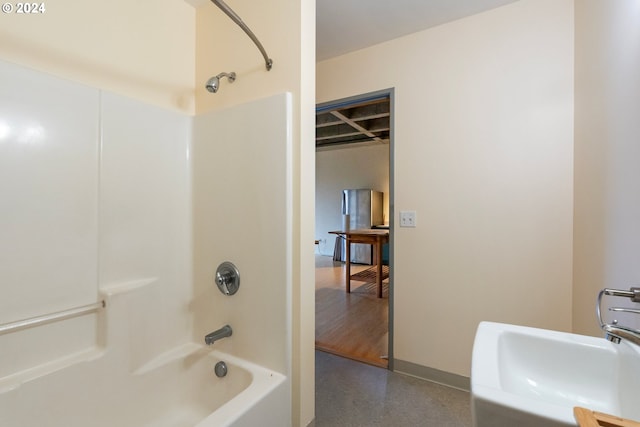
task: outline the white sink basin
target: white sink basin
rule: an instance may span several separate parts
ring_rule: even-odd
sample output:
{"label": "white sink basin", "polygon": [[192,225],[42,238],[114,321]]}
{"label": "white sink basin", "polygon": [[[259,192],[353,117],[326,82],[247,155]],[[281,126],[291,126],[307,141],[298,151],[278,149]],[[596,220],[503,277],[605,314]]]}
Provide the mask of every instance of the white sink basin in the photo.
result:
{"label": "white sink basin", "polygon": [[625,342],[614,344],[604,339],[560,332],[498,323],[483,322],[478,326],[473,349],[471,380],[471,395],[474,427],[515,426],[519,427],[566,426],[577,426],[573,414],[573,406],[579,406],[629,419],[640,420],[640,348]]}

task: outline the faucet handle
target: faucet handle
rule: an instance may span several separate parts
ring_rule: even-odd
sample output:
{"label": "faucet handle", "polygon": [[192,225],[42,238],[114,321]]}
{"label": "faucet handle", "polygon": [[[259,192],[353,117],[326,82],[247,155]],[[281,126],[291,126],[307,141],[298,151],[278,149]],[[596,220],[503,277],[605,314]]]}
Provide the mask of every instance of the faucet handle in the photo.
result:
{"label": "faucet handle", "polygon": [[215,277],[216,284],[221,292],[226,295],[232,295],[236,293],[240,285],[240,275],[236,266],[232,263],[227,261],[218,266]]}
{"label": "faucet handle", "polygon": [[223,293],[227,295],[230,293],[228,285],[232,283],[233,279],[232,275],[228,273],[223,273],[218,271],[217,273],[216,271],[216,280],[217,286],[221,289]]}
{"label": "faucet handle", "polygon": [[[596,307],[596,315],[601,328],[605,328],[605,323],[602,318],[601,309],[602,299],[603,295],[629,298],[633,302],[640,303],[640,287],[632,287],[628,290],[622,290],[609,288],[605,288],[600,291],[597,298]],[[640,314],[640,310],[629,308],[613,307],[608,310],[619,312],[628,312]]]}
{"label": "faucet handle", "polygon": [[631,299],[631,301],[636,303],[640,303],[640,287],[631,287],[628,291],[626,290],[613,289],[609,288],[605,288],[603,291],[605,295],[620,297],[625,297]]}
{"label": "faucet handle", "polygon": [[629,308],[621,307],[611,307],[610,306],[609,311],[620,312],[625,312],[637,314],[640,314],[640,309]]}

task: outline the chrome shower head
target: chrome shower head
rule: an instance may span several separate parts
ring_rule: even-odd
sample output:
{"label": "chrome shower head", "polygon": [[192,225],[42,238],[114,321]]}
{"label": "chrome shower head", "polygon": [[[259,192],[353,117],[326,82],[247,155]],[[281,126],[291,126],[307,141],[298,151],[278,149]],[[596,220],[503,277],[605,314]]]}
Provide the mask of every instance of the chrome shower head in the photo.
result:
{"label": "chrome shower head", "polygon": [[234,72],[227,73],[223,72],[214,77],[211,77],[206,83],[206,88],[209,92],[214,93],[218,92],[220,78],[226,77],[230,83],[234,82],[236,78],[236,73]]}

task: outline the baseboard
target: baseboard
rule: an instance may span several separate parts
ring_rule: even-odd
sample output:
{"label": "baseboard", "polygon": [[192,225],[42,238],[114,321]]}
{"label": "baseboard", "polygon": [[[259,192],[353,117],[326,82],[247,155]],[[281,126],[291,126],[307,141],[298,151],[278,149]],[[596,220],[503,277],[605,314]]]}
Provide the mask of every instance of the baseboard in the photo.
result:
{"label": "baseboard", "polygon": [[456,374],[420,365],[411,362],[395,359],[394,358],[393,371],[433,382],[453,388],[469,392],[470,390],[470,378]]}

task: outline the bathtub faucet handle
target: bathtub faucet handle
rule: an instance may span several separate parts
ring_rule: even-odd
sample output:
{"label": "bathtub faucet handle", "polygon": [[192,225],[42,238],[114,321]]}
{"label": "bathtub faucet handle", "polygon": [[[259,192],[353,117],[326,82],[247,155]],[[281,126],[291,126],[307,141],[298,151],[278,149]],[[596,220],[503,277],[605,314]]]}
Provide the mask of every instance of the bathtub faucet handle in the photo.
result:
{"label": "bathtub faucet handle", "polygon": [[221,292],[225,295],[232,295],[236,293],[240,285],[240,276],[237,267],[232,263],[227,261],[218,266],[215,276],[215,282]]}
{"label": "bathtub faucet handle", "polygon": [[224,294],[229,295],[230,293],[228,286],[232,281],[233,279],[231,275],[232,274],[226,273],[217,272],[216,275],[216,282],[218,286],[222,291]]}

